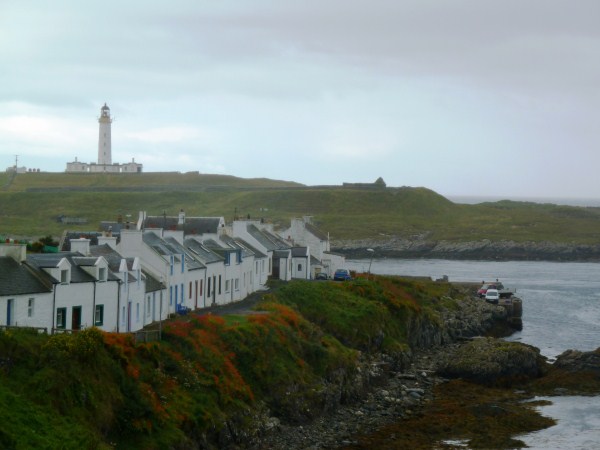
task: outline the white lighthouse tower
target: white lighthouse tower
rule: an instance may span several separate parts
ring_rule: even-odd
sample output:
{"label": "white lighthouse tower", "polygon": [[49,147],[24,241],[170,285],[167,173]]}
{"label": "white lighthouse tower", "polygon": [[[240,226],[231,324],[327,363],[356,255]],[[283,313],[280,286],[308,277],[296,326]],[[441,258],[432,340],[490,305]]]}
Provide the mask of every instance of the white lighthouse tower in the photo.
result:
{"label": "white lighthouse tower", "polygon": [[116,163],[112,164],[111,129],[112,119],[110,113],[110,109],[106,103],[101,109],[101,113],[98,119],[99,125],[98,158],[97,162],[86,163],[78,161],[76,156],[75,161],[67,163],[66,172],[78,172],[107,173],[141,173],[143,169],[143,165],[134,161],[133,157],[131,162],[123,164]]}
{"label": "white lighthouse tower", "polygon": [[101,114],[98,120],[99,124],[98,158],[98,165],[106,166],[112,164],[111,147],[111,126],[112,120],[110,116],[110,109],[105,103],[101,110]]}

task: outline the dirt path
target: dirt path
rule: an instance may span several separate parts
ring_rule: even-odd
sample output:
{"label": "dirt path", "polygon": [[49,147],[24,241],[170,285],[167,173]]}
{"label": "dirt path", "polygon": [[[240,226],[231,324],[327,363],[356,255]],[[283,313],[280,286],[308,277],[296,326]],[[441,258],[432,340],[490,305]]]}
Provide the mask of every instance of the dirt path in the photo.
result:
{"label": "dirt path", "polygon": [[201,316],[209,314],[218,315],[237,315],[260,314],[263,312],[255,311],[253,310],[254,306],[261,300],[265,294],[272,292],[271,288],[266,290],[258,291],[248,296],[243,300],[223,305],[219,305],[210,307],[195,311],[193,313]]}

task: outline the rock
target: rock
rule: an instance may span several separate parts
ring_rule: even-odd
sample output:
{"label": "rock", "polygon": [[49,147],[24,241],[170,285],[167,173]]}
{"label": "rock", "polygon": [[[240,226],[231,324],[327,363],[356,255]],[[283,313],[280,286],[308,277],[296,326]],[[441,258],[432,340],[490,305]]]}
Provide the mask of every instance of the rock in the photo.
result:
{"label": "rock", "polygon": [[600,257],[600,244],[591,245],[560,243],[544,241],[538,242],[493,241],[486,239],[478,241],[459,242],[430,240],[428,235],[419,235],[412,238],[405,238],[397,236],[387,236],[377,239],[349,240],[332,240],[331,244],[332,250],[349,256],[364,257],[368,248],[373,249],[381,257],[409,257],[455,259],[480,260],[530,260],[563,261],[597,261]]}
{"label": "rock", "polygon": [[503,384],[509,384],[516,381],[540,377],[547,369],[546,360],[535,347],[516,342],[509,342],[492,338],[478,338],[460,347],[446,355],[440,365],[438,372],[442,376],[450,378],[460,378],[486,385]]}
{"label": "rock", "polygon": [[575,350],[568,350],[558,356],[553,365],[558,368],[571,372],[589,371],[594,373],[600,375],[600,348],[593,351],[583,352]]}

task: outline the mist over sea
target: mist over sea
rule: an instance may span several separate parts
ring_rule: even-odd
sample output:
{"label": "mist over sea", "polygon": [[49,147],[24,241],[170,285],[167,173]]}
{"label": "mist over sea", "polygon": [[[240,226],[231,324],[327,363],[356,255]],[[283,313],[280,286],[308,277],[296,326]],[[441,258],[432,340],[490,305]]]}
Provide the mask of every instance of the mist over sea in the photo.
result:
{"label": "mist over sea", "polygon": [[[435,279],[447,275],[450,281],[475,282],[499,279],[507,288],[516,289],[518,295],[523,301],[523,330],[512,335],[509,340],[519,341],[538,347],[543,355],[552,360],[567,349],[590,351],[600,347],[600,263],[509,261],[458,261],[423,259],[380,259],[375,257],[372,262],[368,260],[347,260],[348,269],[367,272],[370,264],[372,273],[392,275],[426,276]],[[559,420],[556,426],[520,437],[532,449],[568,449],[583,450],[600,448],[600,397],[545,397],[553,404],[539,409],[543,414]]]}

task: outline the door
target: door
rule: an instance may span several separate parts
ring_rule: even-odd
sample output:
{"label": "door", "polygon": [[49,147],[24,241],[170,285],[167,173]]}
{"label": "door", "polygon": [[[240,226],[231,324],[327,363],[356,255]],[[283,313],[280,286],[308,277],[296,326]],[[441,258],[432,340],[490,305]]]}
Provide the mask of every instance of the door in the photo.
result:
{"label": "door", "polygon": [[14,310],[14,299],[8,299],[7,302],[7,311],[6,318],[7,316],[6,324],[7,326],[11,326],[13,325],[12,320],[13,322]]}
{"label": "door", "polygon": [[74,331],[80,330],[81,326],[81,306],[76,306],[72,308],[72,320],[71,329]]}

